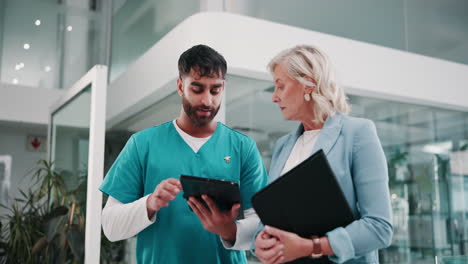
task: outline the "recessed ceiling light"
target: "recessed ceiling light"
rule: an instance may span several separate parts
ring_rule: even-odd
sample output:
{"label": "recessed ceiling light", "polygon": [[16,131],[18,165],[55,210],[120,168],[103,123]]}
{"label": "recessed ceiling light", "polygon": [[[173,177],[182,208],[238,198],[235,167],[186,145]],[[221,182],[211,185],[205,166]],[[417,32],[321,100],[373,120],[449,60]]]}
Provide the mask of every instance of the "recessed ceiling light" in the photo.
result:
{"label": "recessed ceiling light", "polygon": [[26,51],[27,50],[30,48],[30,44],[26,43],[23,45],[23,47]]}
{"label": "recessed ceiling light", "polygon": [[37,19],[35,22],[36,27],[37,26],[40,26],[41,24],[41,20]]}
{"label": "recessed ceiling light", "polygon": [[12,80],[13,84],[18,84],[19,80],[18,82],[18,79],[15,78]]}
{"label": "recessed ceiling light", "polygon": [[24,68],[25,64],[21,62],[15,65],[15,70],[19,70],[23,68]]}
{"label": "recessed ceiling light", "polygon": [[69,31],[69,32],[73,30],[73,27],[71,26],[67,26],[67,31]]}
{"label": "recessed ceiling light", "polygon": [[47,72],[50,72],[51,71],[51,67],[49,66],[45,66],[44,70]]}

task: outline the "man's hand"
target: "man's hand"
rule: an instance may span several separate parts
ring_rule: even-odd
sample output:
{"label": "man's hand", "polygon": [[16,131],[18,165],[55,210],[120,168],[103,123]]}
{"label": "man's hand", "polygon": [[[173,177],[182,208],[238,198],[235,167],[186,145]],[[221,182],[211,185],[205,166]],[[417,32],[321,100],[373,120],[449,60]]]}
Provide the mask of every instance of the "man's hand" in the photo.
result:
{"label": "man's hand", "polygon": [[148,218],[151,219],[155,212],[159,211],[163,207],[169,206],[169,202],[175,199],[177,194],[182,190],[182,187],[179,180],[172,178],[170,178],[163,181],[157,185],[154,191],[148,198],[146,203]]}
{"label": "man's hand", "polygon": [[255,241],[255,253],[260,261],[265,264],[275,264],[284,262],[283,250],[284,246],[277,238],[270,235],[264,230],[258,234]]}
{"label": "man's hand", "polygon": [[240,207],[240,204],[234,204],[229,212],[224,213],[220,211],[211,198],[204,194],[202,198],[208,206],[208,208],[195,198],[191,196],[187,202],[192,209],[195,214],[199,217],[203,226],[207,231],[220,235],[223,240],[235,243],[236,237],[237,228],[235,220],[238,215]]}
{"label": "man's hand", "polygon": [[[280,242],[278,243],[284,246],[281,250],[277,249],[269,255],[283,255],[279,258],[269,258],[265,263],[279,263],[289,262],[296,259],[303,257],[310,256],[313,250],[313,244],[312,240],[303,238],[293,233],[285,231],[269,226],[265,226],[264,233],[275,238]],[[271,248],[275,250],[275,247]],[[282,253],[277,253],[279,251]],[[270,262],[268,260],[273,260]],[[259,246],[262,247],[262,245]]]}

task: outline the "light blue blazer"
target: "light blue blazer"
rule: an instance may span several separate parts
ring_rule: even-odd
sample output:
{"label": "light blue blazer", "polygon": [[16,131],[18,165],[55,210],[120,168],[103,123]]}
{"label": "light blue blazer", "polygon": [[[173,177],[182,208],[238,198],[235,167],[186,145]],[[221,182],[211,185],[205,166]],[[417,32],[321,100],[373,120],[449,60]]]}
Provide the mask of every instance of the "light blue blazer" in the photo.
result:
{"label": "light blue blazer", "polygon": [[[327,119],[312,152],[322,149],[326,155],[347,200],[357,219],[346,227],[340,227],[330,231],[326,234],[333,250],[336,255],[328,257],[334,262],[341,263],[379,263],[377,250],[389,246],[392,239],[393,229],[391,221],[391,207],[389,193],[387,164],[380,142],[377,135],[375,126],[371,120],[351,117],[339,114]],[[303,131],[302,123],[296,131],[288,134],[279,139],[276,144],[273,153],[269,175],[270,182],[278,178],[297,140]],[[312,204],[309,210],[314,210]]]}

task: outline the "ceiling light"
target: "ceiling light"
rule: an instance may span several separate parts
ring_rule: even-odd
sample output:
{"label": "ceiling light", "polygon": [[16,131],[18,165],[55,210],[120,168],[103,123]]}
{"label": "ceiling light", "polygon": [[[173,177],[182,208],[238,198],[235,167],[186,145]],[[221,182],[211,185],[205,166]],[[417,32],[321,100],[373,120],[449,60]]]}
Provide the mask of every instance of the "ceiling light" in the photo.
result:
{"label": "ceiling light", "polygon": [[29,50],[30,46],[30,44],[26,43],[23,45],[23,47],[25,50]]}
{"label": "ceiling light", "polygon": [[40,26],[41,24],[41,20],[37,19],[35,22],[36,27],[37,26]]}
{"label": "ceiling light", "polygon": [[13,84],[18,84],[18,79],[15,78],[12,80]]}
{"label": "ceiling light", "polygon": [[19,70],[23,68],[24,68],[25,64],[24,66],[24,62],[23,64],[22,62],[15,65],[15,70]]}
{"label": "ceiling light", "polygon": [[51,67],[49,66],[45,66],[44,70],[47,72],[50,72],[51,71]]}
{"label": "ceiling light", "polygon": [[69,32],[73,30],[73,27],[72,26],[68,26],[67,28],[67,32],[68,30]]}
{"label": "ceiling light", "polygon": [[449,154],[452,148],[452,142],[448,141],[447,142],[443,142],[427,144],[423,146],[422,151],[427,153],[434,154]]}

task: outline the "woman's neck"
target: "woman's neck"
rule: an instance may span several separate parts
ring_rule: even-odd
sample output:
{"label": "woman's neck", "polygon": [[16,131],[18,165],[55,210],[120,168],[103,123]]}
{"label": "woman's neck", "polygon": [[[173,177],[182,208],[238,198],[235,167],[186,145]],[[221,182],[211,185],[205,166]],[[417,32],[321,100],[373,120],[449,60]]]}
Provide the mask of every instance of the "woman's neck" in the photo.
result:
{"label": "woman's neck", "polygon": [[[322,129],[324,125],[324,123],[320,123],[312,121],[311,119],[306,119],[308,120],[303,120],[302,122],[304,129],[304,131],[308,131],[313,130]],[[323,119],[326,120],[326,119],[327,118]]]}

